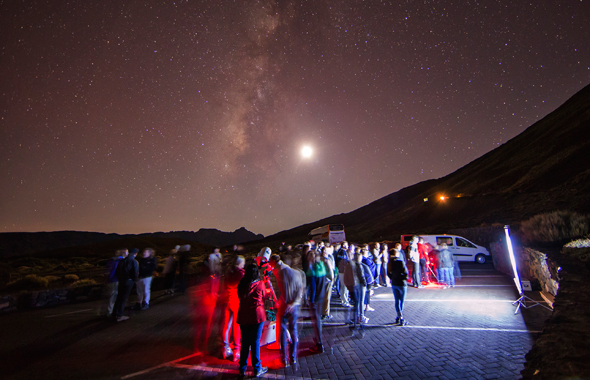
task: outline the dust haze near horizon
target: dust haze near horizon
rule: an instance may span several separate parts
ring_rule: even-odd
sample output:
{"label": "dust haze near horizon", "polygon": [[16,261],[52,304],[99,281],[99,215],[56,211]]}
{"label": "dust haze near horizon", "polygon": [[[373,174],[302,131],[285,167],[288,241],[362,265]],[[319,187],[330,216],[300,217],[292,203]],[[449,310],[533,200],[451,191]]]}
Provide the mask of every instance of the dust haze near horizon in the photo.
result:
{"label": "dust haze near horizon", "polygon": [[[253,232],[268,235],[336,214],[352,211],[384,196],[424,180],[443,177],[511,139],[555,109],[590,82],[590,5],[588,1],[533,3],[428,1],[403,3],[340,1],[266,1],[218,2],[197,1],[112,3],[80,0],[67,2],[3,2],[0,6],[0,20],[3,42],[0,52],[1,104],[0,155],[0,232],[68,230],[129,233],[215,228],[229,232],[243,226]],[[314,152],[307,158],[301,152],[306,145]]]}

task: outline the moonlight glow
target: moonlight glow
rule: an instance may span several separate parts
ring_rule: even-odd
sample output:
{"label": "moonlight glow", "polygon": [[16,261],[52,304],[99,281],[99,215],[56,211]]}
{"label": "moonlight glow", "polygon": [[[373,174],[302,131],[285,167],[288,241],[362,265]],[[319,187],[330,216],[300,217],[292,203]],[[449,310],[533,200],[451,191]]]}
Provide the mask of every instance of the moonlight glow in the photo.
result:
{"label": "moonlight glow", "polygon": [[311,147],[306,145],[301,150],[301,154],[303,158],[309,158],[312,156],[313,152],[312,148]]}

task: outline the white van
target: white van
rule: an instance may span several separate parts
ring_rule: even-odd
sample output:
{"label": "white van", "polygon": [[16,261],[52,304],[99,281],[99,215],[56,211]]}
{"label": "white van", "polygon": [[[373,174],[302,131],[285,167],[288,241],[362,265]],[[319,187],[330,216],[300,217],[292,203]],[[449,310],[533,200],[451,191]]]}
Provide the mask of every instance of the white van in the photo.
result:
{"label": "white van", "polygon": [[[425,243],[429,244],[434,248],[440,247],[441,244],[446,243],[450,252],[452,253],[455,261],[474,262],[483,264],[490,260],[490,253],[486,248],[475,244],[465,238],[459,236],[453,235],[439,234],[441,235],[417,235],[422,238],[423,238]],[[401,241],[402,246],[405,250],[411,241],[414,235],[401,235]]]}

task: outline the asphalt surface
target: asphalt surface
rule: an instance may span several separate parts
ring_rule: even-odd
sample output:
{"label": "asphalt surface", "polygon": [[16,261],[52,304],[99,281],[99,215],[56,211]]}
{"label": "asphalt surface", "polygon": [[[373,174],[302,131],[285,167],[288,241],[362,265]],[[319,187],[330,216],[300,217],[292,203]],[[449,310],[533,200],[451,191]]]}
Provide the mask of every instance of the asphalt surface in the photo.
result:
{"label": "asphalt surface", "polygon": [[[495,271],[491,265],[461,264],[463,277],[452,290],[433,287],[419,289],[409,288],[404,315],[409,324],[403,327],[394,326],[395,313],[391,288],[377,288],[370,304],[377,310],[366,313],[370,320],[363,330],[352,330],[345,323],[348,309],[338,306],[338,299],[332,302],[333,320],[324,323],[324,344],[327,351],[322,354],[312,354],[307,350],[312,344],[312,327],[305,310],[300,321],[300,365],[297,370],[280,366],[278,351],[263,346],[262,363],[270,368],[264,378],[370,379],[519,379],[528,352],[551,312],[540,306],[526,308],[515,315],[517,292],[512,279]],[[89,302],[24,312],[0,315],[0,368],[3,379],[232,379],[238,377],[237,364],[218,358],[220,340],[217,326],[213,325],[209,356],[195,356],[194,327],[194,302],[191,294],[169,296],[155,293],[149,309],[141,312],[129,311],[130,319],[119,323],[105,317],[104,302]],[[531,291],[527,296],[538,299],[537,294]]]}

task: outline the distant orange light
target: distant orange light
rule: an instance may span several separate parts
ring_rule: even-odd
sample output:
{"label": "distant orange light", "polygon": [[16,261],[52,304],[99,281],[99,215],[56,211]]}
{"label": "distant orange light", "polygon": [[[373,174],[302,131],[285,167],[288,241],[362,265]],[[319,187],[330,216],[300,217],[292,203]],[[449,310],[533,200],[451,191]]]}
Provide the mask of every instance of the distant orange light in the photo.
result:
{"label": "distant orange light", "polygon": [[446,199],[447,198],[443,195],[441,195],[440,198],[441,201],[445,201]]}

